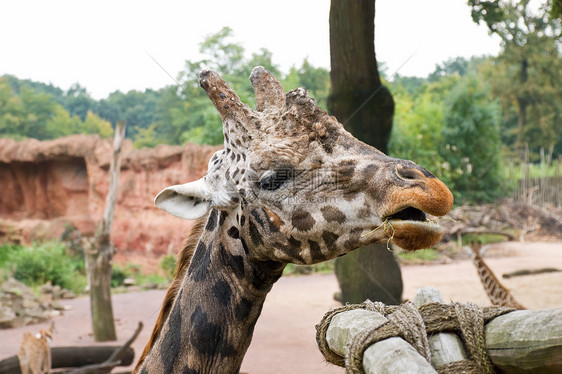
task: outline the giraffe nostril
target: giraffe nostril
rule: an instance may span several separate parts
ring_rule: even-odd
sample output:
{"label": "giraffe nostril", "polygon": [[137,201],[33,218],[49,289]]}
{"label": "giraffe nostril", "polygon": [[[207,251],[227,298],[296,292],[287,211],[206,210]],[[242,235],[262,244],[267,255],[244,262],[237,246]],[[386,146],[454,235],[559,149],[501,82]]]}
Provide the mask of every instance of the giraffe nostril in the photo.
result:
{"label": "giraffe nostril", "polygon": [[400,165],[398,165],[395,170],[397,176],[403,179],[408,180],[420,180],[424,179],[424,175],[419,170],[411,168],[407,168]]}

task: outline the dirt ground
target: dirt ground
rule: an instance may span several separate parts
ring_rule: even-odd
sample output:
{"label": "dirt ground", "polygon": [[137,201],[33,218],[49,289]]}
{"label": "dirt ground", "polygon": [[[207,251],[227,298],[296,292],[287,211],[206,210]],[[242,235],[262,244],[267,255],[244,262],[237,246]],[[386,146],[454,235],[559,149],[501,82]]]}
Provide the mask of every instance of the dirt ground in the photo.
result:
{"label": "dirt ground", "polygon": [[[314,326],[318,323],[325,312],[339,305],[331,298],[338,289],[335,275],[284,276],[277,283],[268,297],[261,316],[257,324],[252,342],[242,366],[242,371],[251,374],[284,373],[344,373],[343,369],[325,363],[316,346]],[[524,243],[512,242],[491,246],[486,259],[488,264],[521,304],[530,309],[562,308],[562,272],[501,279],[502,274],[516,270],[552,267],[562,269],[562,242],[542,242]],[[419,287],[426,286],[438,287],[446,301],[474,302],[483,305],[490,305],[470,261],[463,260],[448,264],[436,265],[411,265],[402,267],[404,286],[404,298],[411,299]],[[131,336],[139,320],[144,322],[145,327],[133,346],[138,356],[146,342],[158,313],[165,291],[146,291],[114,295],[114,307],[119,343],[123,342]],[[72,309],[66,312],[64,316],[55,319],[56,329],[53,341],[55,346],[72,345],[92,345],[88,298],[82,297],[66,302]],[[10,330],[0,330],[0,360],[16,354],[24,331],[37,331],[47,325],[41,324]]]}

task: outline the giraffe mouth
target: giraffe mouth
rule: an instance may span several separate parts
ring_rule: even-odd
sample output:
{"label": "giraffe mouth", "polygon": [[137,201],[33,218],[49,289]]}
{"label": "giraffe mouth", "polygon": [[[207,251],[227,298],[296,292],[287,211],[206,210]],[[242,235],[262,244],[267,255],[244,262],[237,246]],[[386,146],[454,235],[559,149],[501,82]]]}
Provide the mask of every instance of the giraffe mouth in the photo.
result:
{"label": "giraffe mouth", "polygon": [[384,217],[384,219],[392,220],[396,220],[413,221],[425,222],[427,219],[426,213],[416,208],[410,206],[408,207],[388,216]]}
{"label": "giraffe mouth", "polygon": [[443,232],[440,226],[435,222],[428,220],[425,212],[419,209],[409,206],[383,218],[388,226],[384,231],[390,242],[406,250],[414,250],[432,247],[436,245],[442,238]]}

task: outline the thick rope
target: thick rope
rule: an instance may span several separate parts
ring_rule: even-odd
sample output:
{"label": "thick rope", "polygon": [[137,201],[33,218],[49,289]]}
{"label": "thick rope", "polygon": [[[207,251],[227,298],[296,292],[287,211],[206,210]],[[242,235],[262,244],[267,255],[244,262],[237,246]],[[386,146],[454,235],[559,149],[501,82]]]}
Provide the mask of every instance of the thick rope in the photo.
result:
{"label": "thick rope", "polygon": [[[499,307],[487,307],[481,308],[473,304],[452,304],[430,303],[417,308],[410,302],[397,306],[387,306],[379,302],[372,302],[368,300],[362,304],[348,305],[329,311],[317,327],[317,342],[320,350],[327,361],[339,366],[346,367],[346,372],[356,374],[365,373],[362,364],[364,351],[374,343],[395,336],[401,337],[413,346],[427,361],[431,363],[431,358],[427,335],[442,332],[459,332],[468,353],[468,359],[444,365],[437,368],[438,373],[485,373],[494,373],[494,368],[486,352],[484,332],[485,323],[498,316],[514,310],[513,308]],[[388,321],[373,330],[366,330],[354,336],[346,349],[346,359],[331,351],[326,341],[326,333],[332,318],[336,314],[355,309],[363,309],[375,311],[387,317]]]}

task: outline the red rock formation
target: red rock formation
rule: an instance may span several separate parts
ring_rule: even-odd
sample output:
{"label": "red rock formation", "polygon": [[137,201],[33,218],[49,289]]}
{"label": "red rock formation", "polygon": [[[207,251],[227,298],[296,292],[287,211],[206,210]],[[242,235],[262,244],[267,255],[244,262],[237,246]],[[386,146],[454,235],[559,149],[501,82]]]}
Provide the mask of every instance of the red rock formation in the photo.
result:
{"label": "red rock formation", "polygon": [[[0,139],[0,241],[15,240],[26,242],[38,238],[60,238],[66,224],[72,223],[84,234],[92,234],[103,213],[108,186],[108,172],[111,153],[111,142],[94,135],[76,135],[49,141],[40,141],[33,139],[17,142],[11,139]],[[153,203],[154,196],[164,187],[197,179],[205,174],[209,158],[219,147],[193,145],[179,146],[162,145],[152,149],[134,150],[130,141],[125,141],[122,156],[119,193],[112,232],[112,240],[120,251],[161,254],[179,249],[191,223],[171,216],[158,210]]]}

